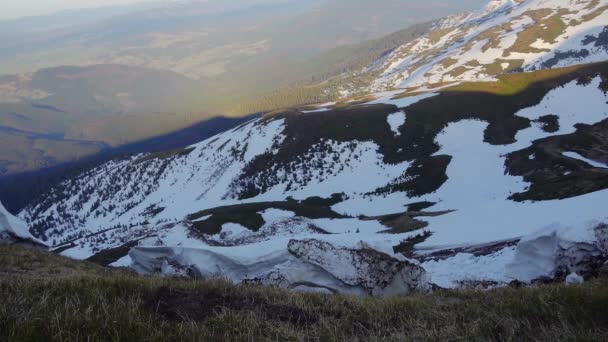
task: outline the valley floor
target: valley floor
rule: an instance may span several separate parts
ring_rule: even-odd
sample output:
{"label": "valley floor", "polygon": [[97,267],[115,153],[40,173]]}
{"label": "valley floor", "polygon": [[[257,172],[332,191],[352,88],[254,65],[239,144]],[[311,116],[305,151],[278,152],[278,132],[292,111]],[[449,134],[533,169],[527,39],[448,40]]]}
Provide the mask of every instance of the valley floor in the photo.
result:
{"label": "valley floor", "polygon": [[533,288],[503,288],[489,291],[469,290],[440,290],[431,295],[385,298],[367,298],[290,292],[258,286],[234,285],[221,281],[175,279],[138,276],[126,270],[104,268],[87,262],[75,261],[44,252],[0,245],[0,341],[68,341],[233,340],[322,341],[485,340],[546,341],[569,340],[608,340],[608,279],[602,278],[580,285],[545,285]]}

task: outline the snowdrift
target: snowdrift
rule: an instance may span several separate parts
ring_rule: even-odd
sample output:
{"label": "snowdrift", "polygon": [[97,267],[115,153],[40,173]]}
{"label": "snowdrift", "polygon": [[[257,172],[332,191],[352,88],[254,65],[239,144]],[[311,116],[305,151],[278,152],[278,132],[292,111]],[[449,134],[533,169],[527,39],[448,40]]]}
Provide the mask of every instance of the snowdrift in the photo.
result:
{"label": "snowdrift", "polygon": [[179,276],[213,278],[224,278],[237,283],[256,283],[295,290],[377,296],[402,295],[417,292],[428,292],[436,285],[443,287],[454,287],[465,284],[485,283],[491,286],[504,286],[514,281],[528,283],[539,281],[556,281],[579,282],[603,266],[608,260],[608,225],[604,223],[590,222],[586,225],[574,227],[554,224],[522,238],[515,247],[506,247],[486,255],[478,255],[463,253],[451,254],[445,251],[435,251],[435,255],[444,255],[440,258],[431,260],[421,257],[408,260],[393,254],[382,252],[361,241],[356,249],[335,246],[331,243],[315,239],[289,240],[286,249],[265,254],[262,250],[257,255],[245,254],[234,254],[226,247],[215,249],[172,247],[135,247],[129,253],[133,268],[143,273],[155,273],[171,276]]}
{"label": "snowdrift", "polygon": [[403,295],[414,292],[425,292],[430,289],[427,274],[419,265],[399,259],[370,248],[349,249],[337,247],[327,242],[311,239],[306,240],[290,240],[286,251],[273,253],[254,258],[242,257],[229,257],[218,252],[203,249],[158,247],[137,247],[131,250],[129,254],[135,269],[144,273],[158,273],[171,276],[212,277],[225,278],[234,282],[255,283],[303,291],[309,291],[381,296],[392,295]]}
{"label": "snowdrift", "polygon": [[7,211],[0,202],[0,244],[20,244],[33,246],[46,248],[47,244],[31,235],[28,229],[26,222],[14,216]]}
{"label": "snowdrift", "polygon": [[517,247],[514,260],[506,266],[506,276],[524,282],[529,282],[543,278],[565,277],[572,273],[581,274],[586,274],[601,266],[607,260],[608,250],[608,225],[604,223],[592,222],[581,227],[570,227],[557,224],[551,225],[536,233],[522,239]]}

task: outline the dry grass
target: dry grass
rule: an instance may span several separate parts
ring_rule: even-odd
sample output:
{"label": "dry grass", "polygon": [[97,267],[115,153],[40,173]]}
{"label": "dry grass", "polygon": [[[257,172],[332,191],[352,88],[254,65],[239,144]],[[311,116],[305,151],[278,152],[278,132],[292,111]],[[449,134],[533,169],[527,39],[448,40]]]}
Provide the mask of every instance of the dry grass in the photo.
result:
{"label": "dry grass", "polygon": [[[109,271],[94,265],[69,260],[41,252],[23,250],[16,247],[0,247],[0,341],[205,341],[209,340],[264,341],[339,341],[504,340],[508,341],[605,340],[608,336],[608,281],[599,280],[578,286],[553,285],[536,288],[507,288],[483,292],[470,290],[437,292],[431,295],[387,298],[364,298],[297,293],[256,286],[236,286],[220,281],[188,280],[140,277],[124,271]],[[16,269],[22,269],[18,276],[10,276]]]}
{"label": "dry grass", "polygon": [[498,81],[494,82],[466,82],[450,87],[443,89],[444,92],[481,92],[507,96],[521,93],[533,85],[539,83],[545,82],[549,83],[553,80],[558,80],[562,78],[566,78],[570,75],[584,74],[596,70],[602,70],[606,68],[606,62],[601,62],[597,63],[578,65],[568,67],[540,70],[529,72],[525,72],[508,74],[504,74],[497,77]]}
{"label": "dry grass", "polygon": [[552,9],[546,9],[531,10],[514,19],[518,20],[525,16],[534,20],[535,24],[529,26],[517,34],[517,39],[511,47],[505,50],[503,56],[507,57],[512,53],[537,53],[551,51],[543,48],[541,49],[531,46],[539,39],[545,42],[553,44],[556,43],[556,39],[565,32],[567,26],[562,20],[562,16],[568,14],[573,13],[566,9],[561,9],[555,12]]}

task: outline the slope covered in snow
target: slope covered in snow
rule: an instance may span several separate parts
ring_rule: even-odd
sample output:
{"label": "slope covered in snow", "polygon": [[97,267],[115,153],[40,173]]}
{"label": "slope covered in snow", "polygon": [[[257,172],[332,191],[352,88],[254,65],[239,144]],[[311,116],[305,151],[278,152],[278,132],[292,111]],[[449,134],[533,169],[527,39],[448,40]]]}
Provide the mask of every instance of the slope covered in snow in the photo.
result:
{"label": "slope covered in snow", "polygon": [[[430,280],[444,286],[457,286],[468,280],[504,283],[520,277],[506,271],[519,254],[518,240],[556,222],[584,236],[589,221],[608,222],[604,204],[608,199],[608,168],[602,167],[608,159],[607,63],[602,63],[561,70],[548,76],[542,72],[514,74],[510,77],[529,84],[513,94],[448,90],[395,99],[392,92],[382,93],[372,102],[342,106],[335,105],[313,112],[290,110],[270,114],[182,150],[136,156],[104,164],[60,185],[21,213],[36,235],[50,242],[62,254],[83,259],[91,257],[118,266],[134,264],[139,270],[196,275],[223,275],[235,281],[250,281],[291,288],[337,292],[391,294],[425,288]],[[369,278],[361,277],[375,261],[388,263],[392,271]]]}
{"label": "slope covered in snow", "polygon": [[484,8],[471,14],[450,17],[443,20],[428,34],[398,48],[372,65],[371,69],[379,76],[370,88],[374,91],[396,88],[414,89],[429,86],[436,87],[455,82],[490,80],[503,73],[553,68],[583,63],[599,62],[608,59],[608,2],[601,0],[490,0]]}

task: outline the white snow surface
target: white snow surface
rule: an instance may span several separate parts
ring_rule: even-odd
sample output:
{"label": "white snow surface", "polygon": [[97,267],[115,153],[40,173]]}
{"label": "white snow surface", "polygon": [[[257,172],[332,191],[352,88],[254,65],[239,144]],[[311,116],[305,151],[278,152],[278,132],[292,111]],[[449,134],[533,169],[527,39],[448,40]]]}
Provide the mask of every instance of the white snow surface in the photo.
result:
{"label": "white snow surface", "polygon": [[416,95],[407,96],[400,98],[396,98],[403,94],[402,90],[397,91],[391,91],[381,92],[376,94],[376,99],[370,102],[366,103],[366,105],[377,104],[391,104],[396,106],[399,108],[404,108],[409,106],[420,101],[437,95],[438,94],[431,91]]}
{"label": "white snow surface", "polygon": [[33,236],[29,231],[27,223],[21,219],[13,215],[0,203],[0,243],[11,242],[15,240],[22,240],[43,246],[47,244]]}
{"label": "white snow surface", "polygon": [[472,254],[464,253],[460,253],[454,256],[444,260],[432,260],[424,262],[420,265],[431,275],[431,282],[445,288],[452,288],[459,287],[462,282],[491,281],[501,284],[507,283],[514,279],[507,276],[505,272],[507,264],[512,261],[515,255],[515,247],[508,247],[492,254],[484,256],[476,256]]}
{"label": "white snow surface", "polygon": [[568,267],[570,272],[576,272],[581,260],[590,255],[600,255],[607,252],[601,242],[608,238],[608,227],[599,228],[603,222],[589,221],[575,226],[570,226],[562,224],[553,224],[523,238],[518,245],[513,259],[506,267],[505,274],[511,278],[526,282],[543,277],[551,277],[559,266]]}
{"label": "white snow surface", "polygon": [[114,262],[109,265],[111,267],[129,267],[131,266],[133,262],[130,256],[128,255],[125,256]]}
{"label": "white snow surface", "polygon": [[567,157],[579,160],[584,162],[594,167],[603,168],[608,168],[608,165],[586,158],[575,152],[571,152],[569,151],[567,152],[563,152],[562,154]]}
{"label": "white snow surface", "polygon": [[438,202],[429,210],[456,210],[450,214],[426,218],[434,235],[419,246],[429,248],[447,247],[451,245],[472,244],[508,239],[523,236],[549,224],[548,219],[568,225],[578,226],[590,219],[607,220],[608,214],[603,205],[608,198],[608,191],[604,190],[568,199],[536,202],[515,202],[507,199],[511,194],[524,191],[529,185],[521,177],[504,174],[505,154],[526,148],[535,140],[555,134],[567,134],[575,132],[577,123],[593,124],[608,118],[607,96],[598,88],[600,79],[596,78],[587,85],[577,85],[575,81],[549,92],[538,105],[521,111],[516,114],[534,120],[549,112],[559,116],[560,130],[555,133],[547,133],[535,125],[517,133],[515,144],[494,146],[483,142],[483,133],[488,124],[481,121],[465,120],[450,124],[438,137],[437,141],[442,147],[438,154],[446,154],[454,157],[447,169],[448,181],[435,193],[416,198],[403,199],[403,195],[394,193],[384,197],[362,197],[350,199],[335,206],[334,210],[354,214],[377,215],[388,212],[399,212],[404,204],[423,201]]}
{"label": "white snow surface", "polygon": [[580,284],[584,283],[584,278],[578,274],[574,272],[572,273],[571,273],[566,277],[565,282],[568,284]]}
{"label": "white snow surface", "polygon": [[396,112],[398,113],[389,114],[387,118],[387,121],[391,128],[392,132],[396,135],[400,135],[399,127],[400,128],[404,123],[405,125],[406,117],[405,113],[401,112]]}
{"label": "white snow surface", "polygon": [[248,229],[239,224],[233,223],[227,223],[223,225],[222,226],[221,234],[231,237],[231,238],[244,237],[251,234],[251,231]]}
{"label": "white snow surface", "polygon": [[294,217],[295,213],[291,211],[284,210],[272,208],[270,209],[264,210],[264,211],[260,213],[265,221],[267,222],[271,222],[278,219],[289,218]]}

